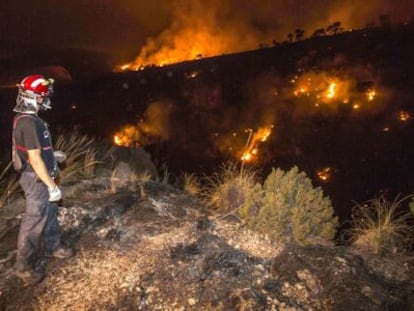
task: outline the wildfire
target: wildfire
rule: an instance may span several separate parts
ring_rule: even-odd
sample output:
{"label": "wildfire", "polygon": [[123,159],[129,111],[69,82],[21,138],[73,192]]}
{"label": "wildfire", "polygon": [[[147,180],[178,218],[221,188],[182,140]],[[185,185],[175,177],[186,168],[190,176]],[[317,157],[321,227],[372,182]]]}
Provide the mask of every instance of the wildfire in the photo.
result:
{"label": "wildfire", "polygon": [[266,141],[270,135],[272,130],[274,126],[270,125],[271,126],[259,128],[255,133],[251,128],[246,130],[249,134],[245,148],[240,159],[244,162],[250,162],[257,158],[258,156],[258,148],[259,144]]}
{"label": "wildfire", "polygon": [[326,93],[326,97],[329,99],[331,99],[335,97],[337,84],[335,82],[331,82]]}
{"label": "wildfire", "polygon": [[373,101],[375,98],[377,94],[375,89],[371,89],[369,90],[368,90],[366,94],[367,96],[368,101]]}
{"label": "wildfire", "polygon": [[349,103],[349,92],[351,81],[332,76],[326,73],[315,73],[311,72],[302,74],[302,75],[291,80],[292,83],[298,83],[293,92],[293,95],[297,97],[313,97],[318,102],[313,106],[319,107],[319,103],[331,103],[333,99],[337,99],[345,103]]}
{"label": "wildfire", "polygon": [[139,131],[138,131],[137,127],[136,127],[132,125],[129,125],[125,126],[113,136],[113,141],[116,145],[121,146],[125,146],[127,147],[138,144]]}
{"label": "wildfire", "polygon": [[321,169],[316,172],[317,175],[320,180],[325,182],[329,180],[331,178],[332,174],[332,168],[328,167],[326,167]]}
{"label": "wildfire", "polygon": [[410,112],[404,111],[400,111],[399,114],[399,119],[404,122],[408,121],[411,117],[409,113]]}

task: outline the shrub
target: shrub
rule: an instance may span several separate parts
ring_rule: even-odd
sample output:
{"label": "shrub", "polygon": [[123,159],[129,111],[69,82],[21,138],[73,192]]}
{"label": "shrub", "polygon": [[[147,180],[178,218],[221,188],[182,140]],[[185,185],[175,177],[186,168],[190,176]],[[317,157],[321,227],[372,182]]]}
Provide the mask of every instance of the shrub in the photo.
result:
{"label": "shrub", "polygon": [[295,242],[301,244],[313,244],[317,242],[333,240],[336,233],[336,228],[338,224],[338,218],[333,216],[333,208],[329,198],[323,196],[323,192],[320,187],[314,188],[309,178],[295,166],[287,172],[279,169],[273,169],[266,179],[262,186],[255,186],[255,192],[248,192],[249,196],[246,200],[244,205],[240,211],[240,215],[246,220],[248,225],[253,229],[268,235],[270,238],[285,242]]}
{"label": "shrub", "polygon": [[400,199],[398,195],[392,203],[382,196],[369,201],[365,205],[357,204],[353,207],[352,218],[352,228],[346,231],[350,236],[352,245],[364,253],[381,254],[402,253],[410,249],[413,242],[413,238],[414,228],[408,223],[412,217],[408,211],[399,211],[402,203],[407,197]]}
{"label": "shrub", "polygon": [[204,199],[205,199],[207,206],[222,211],[226,211],[235,210],[241,207],[245,202],[246,194],[251,191],[255,183],[256,173],[254,170],[245,168],[239,168],[237,164],[228,162],[228,163],[223,165],[218,173],[214,173],[212,177],[206,178],[207,184],[207,188]]}

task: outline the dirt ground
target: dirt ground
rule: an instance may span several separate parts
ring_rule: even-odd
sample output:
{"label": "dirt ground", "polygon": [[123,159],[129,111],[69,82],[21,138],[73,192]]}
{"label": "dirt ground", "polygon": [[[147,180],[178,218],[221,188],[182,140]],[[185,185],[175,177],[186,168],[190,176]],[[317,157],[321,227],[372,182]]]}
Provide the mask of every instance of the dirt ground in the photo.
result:
{"label": "dirt ground", "polygon": [[97,178],[79,181],[63,186],[63,192],[67,194],[58,212],[64,241],[76,250],[75,257],[63,260],[53,259],[45,263],[46,277],[40,284],[25,286],[13,273],[17,232],[22,209],[22,201],[15,202],[14,213],[4,211],[1,218],[3,231],[0,241],[0,310],[357,310],[408,310],[413,304],[414,285],[409,276],[414,271],[409,260],[400,264],[392,271],[387,268],[375,270],[360,256],[342,247],[335,246],[289,247],[281,245],[247,229],[239,218],[233,215],[226,216],[215,214],[195,198],[169,185],[157,182],[148,182],[140,192],[125,188],[112,192],[108,179]]}

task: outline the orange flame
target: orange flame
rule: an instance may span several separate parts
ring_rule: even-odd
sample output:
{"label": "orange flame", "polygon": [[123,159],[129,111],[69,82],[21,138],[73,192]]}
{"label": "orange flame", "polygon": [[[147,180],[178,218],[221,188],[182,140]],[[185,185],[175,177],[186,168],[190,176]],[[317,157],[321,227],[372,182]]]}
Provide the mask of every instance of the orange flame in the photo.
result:
{"label": "orange flame", "polygon": [[329,99],[335,98],[334,97],[336,93],[336,89],[337,85],[335,82],[331,82],[326,93],[326,97]]}
{"label": "orange flame", "polygon": [[375,98],[377,94],[375,89],[371,89],[367,91],[367,98],[369,101],[373,101]]}
{"label": "orange flame", "polygon": [[137,127],[136,127],[132,125],[127,125],[113,135],[113,141],[116,145],[121,146],[130,147],[128,146],[137,145],[138,143],[138,139],[140,135]]}
{"label": "orange flame", "polygon": [[409,113],[410,112],[404,111],[400,111],[399,114],[399,119],[403,122],[407,122],[411,117]]}
{"label": "orange flame", "polygon": [[258,148],[259,144],[266,141],[270,135],[273,127],[275,126],[271,125],[269,126],[260,128],[255,132],[251,129],[246,130],[246,132],[249,132],[249,135],[246,146],[244,150],[240,159],[244,162],[250,162],[258,158]]}
{"label": "orange flame", "polygon": [[330,167],[324,167],[316,172],[317,175],[320,180],[326,182],[331,178],[332,174],[332,168]]}

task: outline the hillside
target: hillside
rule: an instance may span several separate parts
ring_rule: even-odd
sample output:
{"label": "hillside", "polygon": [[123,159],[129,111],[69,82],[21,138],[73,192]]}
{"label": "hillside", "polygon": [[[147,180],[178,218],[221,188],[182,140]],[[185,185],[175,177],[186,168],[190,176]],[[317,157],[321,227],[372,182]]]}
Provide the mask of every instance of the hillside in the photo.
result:
{"label": "hillside", "polygon": [[[368,29],[314,38],[231,55],[224,55],[160,67],[152,65],[135,72],[100,73],[92,79],[57,84],[53,110],[44,115],[56,135],[76,130],[112,143],[115,135],[133,127],[132,135],[126,138],[131,150],[145,151],[152,157],[151,171],[163,168],[177,177],[183,172],[209,174],[226,160],[239,161],[245,146],[254,141],[258,151],[256,162],[245,162],[246,166],[266,170],[272,167],[289,168],[296,164],[330,197],[341,226],[345,225],[355,201],[362,202],[381,194],[393,199],[396,194],[408,195],[414,193],[412,181],[414,146],[411,142],[414,134],[414,108],[412,100],[414,96],[414,24]],[[79,177],[61,185],[64,197],[59,213],[64,238],[76,251],[76,255],[69,260],[41,262],[48,275],[38,287],[25,286],[12,274],[17,232],[24,201],[20,196],[0,210],[0,310],[412,310],[414,263],[412,254],[370,255],[347,246],[321,242],[311,246],[285,245],[250,230],[236,213],[221,213],[206,207],[202,200],[185,192],[180,185],[161,181],[157,178],[144,182],[121,183],[113,178],[114,158],[92,177]],[[1,89],[0,148],[8,150],[15,89]],[[270,134],[265,142],[255,136],[264,127]],[[44,50],[36,66],[50,66]],[[1,159],[3,167],[9,160],[7,151]],[[57,61],[54,65],[67,70],[65,63]],[[306,84],[309,80],[318,81],[316,85]],[[7,56],[2,61],[10,69]],[[137,157],[135,164],[144,158]]]}
{"label": "hillside", "polygon": [[[264,127],[271,128],[271,134],[265,143],[258,145],[260,153],[252,165],[266,169],[273,167],[289,168],[297,164],[332,198],[336,211],[343,221],[347,219],[354,201],[360,202],[368,200],[382,192],[392,197],[414,193],[412,178],[414,148],[410,142],[414,131],[414,108],[412,104],[414,75],[413,44],[414,27],[412,23],[390,27],[381,27],[343,32],[333,36],[322,36],[294,42],[288,42],[256,50],[195,60],[161,67],[151,65],[140,71],[105,73],[86,81],[75,80],[71,83],[57,83],[53,104],[54,109],[43,115],[55,132],[70,131],[74,128],[97,138],[112,141],[115,134],[132,125],[136,136],[128,138],[147,150],[158,164],[165,163],[173,174],[183,171],[209,174],[223,161],[239,159],[248,139],[248,129],[255,132]],[[14,89],[0,89],[0,128],[3,134],[0,138],[0,149],[9,150],[12,110],[16,96]],[[336,81],[338,96],[331,101],[317,99],[326,97],[331,81]],[[311,87],[320,91],[304,92],[308,78],[318,82]],[[323,180],[319,177],[322,170],[330,171],[330,180]],[[43,66],[51,65],[44,56],[37,64]],[[82,57],[74,57],[78,68],[82,68]],[[9,160],[7,151],[1,160],[4,165]],[[64,67],[65,63],[55,63]]]}

